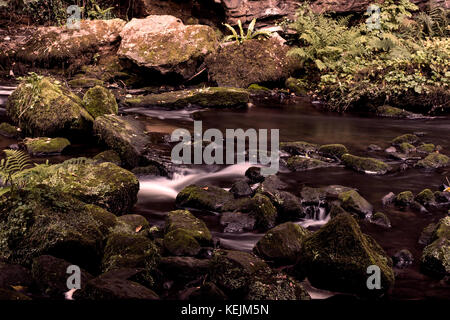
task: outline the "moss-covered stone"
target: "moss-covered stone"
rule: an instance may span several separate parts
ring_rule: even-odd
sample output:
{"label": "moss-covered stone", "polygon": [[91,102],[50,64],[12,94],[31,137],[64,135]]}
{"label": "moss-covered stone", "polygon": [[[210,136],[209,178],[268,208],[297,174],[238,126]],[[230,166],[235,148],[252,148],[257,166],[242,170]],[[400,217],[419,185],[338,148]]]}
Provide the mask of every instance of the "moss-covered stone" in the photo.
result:
{"label": "moss-covered stone", "polygon": [[281,142],[280,145],[281,150],[287,152],[292,155],[306,155],[317,151],[319,147],[318,145],[303,141],[296,141],[294,142]]}
{"label": "moss-covered stone", "polygon": [[326,162],[320,160],[307,157],[299,156],[293,156],[288,158],[286,163],[288,168],[292,171],[300,171],[316,169],[321,168],[330,167],[331,165],[330,163]]}
{"label": "moss-covered stone", "polygon": [[190,232],[189,232],[184,229],[176,229],[167,233],[164,237],[164,247],[170,254],[178,256],[194,256],[198,254],[201,248],[197,240],[192,236]]}
{"label": "moss-covered stone", "polygon": [[33,155],[45,155],[60,154],[66,147],[70,145],[70,141],[65,138],[52,138],[41,137],[37,138],[26,138],[23,142],[28,152]]}
{"label": "moss-covered stone", "polygon": [[188,210],[176,210],[168,213],[165,224],[165,233],[167,234],[172,232],[176,230],[182,230],[197,241],[202,245],[210,245],[212,241],[212,237],[210,232],[205,223],[201,220],[192,215]]}
{"label": "moss-covered stone", "polygon": [[267,260],[275,261],[280,263],[284,262],[291,263],[295,263],[301,251],[302,242],[312,233],[300,226],[291,222],[286,222],[268,231],[257,243],[254,249],[255,253]]}
{"label": "moss-covered stone", "polygon": [[419,140],[419,139],[416,135],[412,134],[405,134],[395,138],[391,141],[392,145],[399,145],[403,143],[407,143],[414,144],[418,142]]}
{"label": "moss-covered stone", "polygon": [[415,200],[421,204],[425,206],[433,205],[436,201],[434,193],[429,189],[425,189],[420,192],[420,193],[416,195]]}
{"label": "moss-covered stone", "polygon": [[98,164],[95,161],[83,158],[74,159],[68,160],[60,164],[50,165],[39,165],[27,170],[23,171],[17,179],[24,182],[30,187],[40,184],[44,184],[49,186],[62,192],[67,193],[85,202],[95,204],[105,208],[111,212],[119,215],[128,213],[137,201],[137,195],[139,188],[139,182],[135,175],[128,171],[119,167],[112,163],[106,162]]}
{"label": "moss-covered stone", "polygon": [[213,186],[203,186],[191,185],[186,187],[177,194],[176,201],[177,205],[181,207],[198,209],[214,211],[221,211],[223,206],[228,202],[234,199],[233,195],[226,191],[221,188]]}
{"label": "moss-covered stone", "polygon": [[400,144],[398,146],[401,152],[408,154],[407,153],[413,152],[417,149],[413,145],[407,142],[404,142]]}
{"label": "moss-covered stone", "polygon": [[343,155],[348,153],[348,150],[344,145],[340,144],[329,144],[327,145],[323,145],[319,148],[318,152],[324,156],[327,157],[335,159],[340,159]]}
{"label": "moss-covered stone", "polygon": [[76,77],[68,82],[69,86],[73,88],[91,88],[97,86],[103,86],[104,83],[105,82],[99,79],[86,77]]}
{"label": "moss-covered stone", "polygon": [[387,215],[381,212],[376,212],[371,219],[371,222],[384,227],[387,228],[391,228],[391,222]]}
{"label": "moss-covered stone", "polygon": [[345,166],[359,172],[374,174],[383,174],[387,173],[390,168],[387,164],[382,161],[373,158],[365,157],[360,157],[349,154],[344,154],[341,158]]}
{"label": "moss-covered stone", "polygon": [[270,93],[272,91],[269,88],[262,86],[258,84],[251,84],[247,89],[251,92],[261,93],[260,92],[266,93]]}
{"label": "moss-covered stone", "polygon": [[421,160],[417,162],[417,166],[422,168],[429,169],[435,169],[443,167],[446,167],[450,165],[450,158],[445,155],[435,152],[434,153],[430,153],[428,156]]}
{"label": "moss-covered stone", "polygon": [[21,128],[24,133],[33,136],[53,136],[64,133],[86,131],[91,128],[93,119],[83,107],[81,99],[55,80],[54,79],[32,75],[20,83],[16,90],[12,93],[7,102],[6,108],[8,116]]}
{"label": "moss-covered stone", "polygon": [[412,192],[410,191],[406,191],[399,193],[396,197],[394,201],[396,205],[403,207],[405,207],[411,204],[414,200],[414,196]]}
{"label": "moss-covered stone", "polygon": [[122,162],[119,155],[116,152],[112,150],[106,150],[108,151],[104,151],[98,154],[93,157],[94,160],[100,162],[110,162],[118,166],[120,166]]}
{"label": "moss-covered stone", "polygon": [[362,218],[365,218],[371,215],[373,211],[373,206],[356,191],[355,190],[352,190],[341,193],[338,197],[342,202],[342,208],[346,210],[351,213],[355,214]]}
{"label": "moss-covered stone", "polygon": [[4,123],[0,123],[0,135],[5,136],[3,137],[13,138],[17,137],[19,135],[19,131],[18,133],[17,128],[7,123],[3,122]]}
{"label": "moss-covered stone", "polygon": [[396,118],[416,118],[420,116],[418,115],[413,113],[405,110],[387,105],[383,105],[385,106],[381,106],[376,109],[376,114],[381,117]]}
{"label": "moss-covered stone", "polygon": [[99,217],[100,208],[86,204],[54,188],[43,185],[36,185],[18,191],[0,199],[0,255],[9,261],[30,266],[33,259],[41,255],[48,254],[67,260],[89,270],[96,269],[100,261],[103,245],[103,241],[109,229]]}
{"label": "moss-covered stone", "polygon": [[308,91],[308,85],[305,80],[290,77],[286,79],[285,83],[285,87],[297,95],[302,96],[306,95]]}
{"label": "moss-covered stone", "polygon": [[266,230],[274,227],[277,217],[277,211],[276,209],[268,197],[262,194],[258,193],[252,198],[251,207],[251,212],[256,220],[256,227],[262,230]]}
{"label": "moss-covered stone", "polygon": [[86,92],[83,98],[83,104],[86,109],[94,119],[101,115],[110,114],[118,114],[118,106],[114,94],[107,89],[101,86],[97,85]]}
{"label": "moss-covered stone", "polygon": [[426,153],[428,154],[434,152],[436,150],[436,146],[433,144],[422,144],[417,147],[417,151],[420,153]]}
{"label": "moss-covered stone", "polygon": [[[346,213],[332,219],[324,226],[304,241],[300,258],[296,268],[299,273],[305,275],[314,287],[334,291],[356,293],[362,295],[381,295],[394,285],[394,276],[391,260],[373,238],[362,233],[356,220]],[[381,273],[381,290],[369,290],[367,286],[368,275],[367,268],[374,265],[379,266]]]}
{"label": "moss-covered stone", "polygon": [[247,90],[236,88],[214,87],[208,87],[208,88],[174,91],[125,99],[125,103],[131,107],[143,107],[156,106],[173,109],[185,108],[191,106],[195,106],[205,108],[215,108],[238,107],[246,106],[249,101],[249,94]]}

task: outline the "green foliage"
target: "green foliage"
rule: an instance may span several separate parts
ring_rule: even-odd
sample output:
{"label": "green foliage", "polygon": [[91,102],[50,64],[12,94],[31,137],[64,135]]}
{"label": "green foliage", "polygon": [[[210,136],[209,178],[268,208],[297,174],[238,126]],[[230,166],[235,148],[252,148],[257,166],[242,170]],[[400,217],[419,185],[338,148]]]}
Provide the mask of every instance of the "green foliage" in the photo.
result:
{"label": "green foliage", "polygon": [[32,18],[34,23],[42,24],[45,23],[56,23],[57,25],[61,25],[65,23],[67,16],[66,10],[68,5],[62,0],[33,0],[31,1],[24,1],[22,9],[24,13],[28,15]]}
{"label": "green foliage", "polygon": [[113,12],[112,14],[113,7],[109,7],[105,9],[101,8],[95,0],[88,0],[87,2],[86,0],[84,7],[80,7],[84,18],[93,20],[102,19],[109,19],[113,18]]}
{"label": "green foliage", "polygon": [[7,149],[3,151],[7,157],[0,161],[0,177],[2,181],[2,184],[6,186],[10,185],[12,189],[16,186],[15,181],[15,177],[30,166],[31,162],[29,157],[26,153],[22,152],[24,151]]}
{"label": "green foliage", "polygon": [[224,38],[224,42],[235,41],[239,43],[241,43],[247,40],[253,39],[261,37],[266,37],[266,38],[270,37],[271,33],[268,31],[254,31],[255,26],[256,22],[256,19],[253,19],[250,24],[248,28],[246,34],[242,26],[241,20],[238,21],[239,33],[230,25],[228,24],[224,24],[231,32],[232,34],[227,36]]}
{"label": "green foliage", "polygon": [[423,12],[419,13],[416,19],[417,23],[417,27],[418,31],[422,37],[446,37],[450,36],[449,19],[449,10],[437,6],[432,3],[429,8],[427,12]]}

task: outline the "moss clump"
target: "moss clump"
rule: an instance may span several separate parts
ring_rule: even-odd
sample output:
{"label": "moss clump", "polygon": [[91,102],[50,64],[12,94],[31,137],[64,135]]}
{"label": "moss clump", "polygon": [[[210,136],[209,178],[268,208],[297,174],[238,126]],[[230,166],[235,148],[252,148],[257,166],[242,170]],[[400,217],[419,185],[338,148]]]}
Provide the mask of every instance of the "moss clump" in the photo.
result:
{"label": "moss clump", "polygon": [[407,142],[403,142],[398,146],[401,151],[401,152],[406,153],[414,152],[416,149],[413,145]]}
{"label": "moss clump", "polygon": [[425,189],[420,192],[420,193],[416,195],[415,200],[421,204],[427,206],[434,204],[436,201],[434,193],[429,189]]}
{"label": "moss clump", "polygon": [[248,90],[258,92],[271,92],[271,90],[269,88],[262,86],[258,84],[251,84],[248,88]]}
{"label": "moss clump", "polygon": [[62,152],[66,147],[70,145],[70,141],[65,138],[52,138],[41,137],[37,138],[26,138],[23,142],[25,145],[28,152],[33,155],[39,155],[58,154]]}
{"label": "moss clump", "polygon": [[295,263],[301,251],[302,242],[312,233],[302,227],[291,222],[286,222],[268,231],[257,243],[254,249],[255,253],[267,260],[279,262]]}
{"label": "moss clump", "polygon": [[289,158],[288,158],[286,163],[288,168],[292,171],[300,171],[314,169],[328,167],[330,166],[330,164],[326,162],[316,159],[299,156],[293,156]]}
{"label": "moss clump", "polygon": [[440,279],[450,275],[450,217],[448,216],[441,219],[437,225],[435,226],[429,242],[432,242],[428,246],[424,248],[421,259],[421,271],[433,277]]}
{"label": "moss clump", "polygon": [[310,153],[316,152],[319,146],[318,145],[303,141],[297,141],[293,142],[281,142],[280,145],[281,150],[287,152],[292,155],[306,155]]}
{"label": "moss clump", "polygon": [[396,197],[394,201],[396,205],[403,207],[405,207],[411,204],[414,200],[414,196],[412,192],[410,191],[406,191],[399,193]]}
{"label": "moss clump", "polygon": [[384,213],[380,212],[376,212],[373,216],[371,220],[371,222],[376,224],[387,228],[391,228],[391,224],[390,220]]}
{"label": "moss clump", "polygon": [[91,88],[97,86],[103,86],[104,82],[101,80],[93,78],[82,77],[78,77],[74,79],[69,81],[68,84],[73,88]]}
{"label": "moss clump", "polygon": [[119,155],[114,151],[112,150],[108,150],[100,153],[93,157],[93,159],[99,162],[110,162],[119,166],[120,166],[122,162]]}
{"label": "moss clump", "polygon": [[421,153],[431,153],[435,151],[436,150],[436,146],[433,144],[421,144],[421,145],[417,147],[417,151]]}
{"label": "moss clump", "polygon": [[205,186],[203,187],[195,185],[191,185],[186,187],[177,194],[176,201],[177,205],[181,207],[192,208],[204,210],[217,211],[221,211],[223,206],[228,202],[234,199],[233,195],[226,191],[221,188],[213,186]]}
{"label": "moss clump", "polygon": [[395,138],[391,141],[392,145],[400,145],[403,143],[407,143],[414,144],[418,142],[419,140],[419,139],[416,135],[412,134],[405,134]]}
{"label": "moss clump", "polygon": [[11,95],[8,100],[6,107],[8,116],[21,128],[24,133],[34,136],[53,136],[59,133],[65,133],[68,131],[72,131],[76,132],[89,130],[92,124],[93,119],[83,107],[81,99],[74,94],[54,79],[32,75],[24,80]]}
{"label": "moss clump", "polygon": [[192,215],[188,210],[176,210],[168,213],[165,224],[165,233],[167,234],[173,231],[181,229],[201,244],[204,245],[210,245],[212,241],[212,237],[210,232],[205,223],[201,220]]}
{"label": "moss clump", "polygon": [[342,202],[342,208],[347,211],[355,214],[362,218],[365,218],[371,215],[373,211],[373,206],[356,191],[354,189],[349,191],[343,192],[338,195],[339,200]]}
{"label": "moss clump", "polygon": [[387,164],[382,161],[373,158],[365,157],[360,157],[349,154],[344,154],[341,158],[346,167],[347,167],[359,172],[374,174],[385,174],[391,168]]}
{"label": "moss clump", "polygon": [[151,106],[156,106],[174,109],[185,108],[191,106],[196,106],[204,108],[214,108],[237,107],[246,106],[249,101],[249,95],[248,90],[236,88],[214,87],[207,87],[209,88],[166,92],[163,93],[131,98],[125,100],[125,103],[132,107]]}
{"label": "moss clump", "polygon": [[329,144],[327,145],[323,145],[319,148],[318,152],[324,156],[327,157],[336,159],[340,159],[343,155],[348,153],[348,150],[344,145],[340,144]]}
{"label": "moss clump", "polygon": [[382,117],[397,118],[411,118],[416,116],[415,114],[405,110],[387,105],[383,105],[385,106],[381,106],[376,109],[376,113],[377,115]]}
{"label": "moss clump", "polygon": [[267,230],[274,227],[277,217],[277,211],[276,209],[268,197],[259,193],[258,193],[252,198],[251,207],[251,214],[255,217],[256,221],[256,227],[262,230]]}
{"label": "moss clump", "polygon": [[0,135],[10,138],[14,138],[18,136],[19,135],[19,131],[18,133],[17,128],[7,123],[3,122],[4,123],[0,123]]}
{"label": "moss clump", "polygon": [[293,78],[294,77],[290,77],[286,79],[285,83],[285,87],[297,95],[302,96],[306,95],[308,91],[308,86],[305,80]]}
{"label": "moss clump", "polygon": [[[346,213],[332,219],[324,226],[304,241],[299,261],[296,265],[296,270],[301,274],[305,275],[314,287],[334,291],[355,293],[363,295],[381,295],[394,285],[394,274],[392,268],[392,262],[381,247],[369,236],[362,233],[356,220]],[[368,277],[367,268],[372,265],[377,265],[381,271],[381,290],[369,290],[366,285]]]}
{"label": "moss clump", "polygon": [[189,232],[183,229],[176,229],[167,233],[164,237],[164,246],[166,250],[173,255],[180,256],[194,256],[198,254],[201,248],[199,244],[195,238],[191,236]]}
{"label": "moss clump", "polygon": [[99,86],[95,86],[87,91],[84,96],[83,99],[84,106],[86,109],[94,119],[98,117],[107,114],[118,114],[118,106],[114,94],[107,89],[103,87]]}
{"label": "moss clump", "polygon": [[422,168],[429,169],[435,169],[443,167],[446,167],[450,165],[450,158],[445,155],[438,153],[432,153],[428,155],[428,156],[421,160],[417,162],[417,166]]}

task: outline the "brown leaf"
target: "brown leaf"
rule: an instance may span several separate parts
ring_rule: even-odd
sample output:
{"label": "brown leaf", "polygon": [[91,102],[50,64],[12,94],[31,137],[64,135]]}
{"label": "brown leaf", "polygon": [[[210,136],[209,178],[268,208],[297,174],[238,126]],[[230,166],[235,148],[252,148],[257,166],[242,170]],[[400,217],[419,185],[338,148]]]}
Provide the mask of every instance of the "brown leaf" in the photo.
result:
{"label": "brown leaf", "polygon": [[137,233],[142,229],[142,225],[141,225],[137,227],[136,226],[135,232]]}

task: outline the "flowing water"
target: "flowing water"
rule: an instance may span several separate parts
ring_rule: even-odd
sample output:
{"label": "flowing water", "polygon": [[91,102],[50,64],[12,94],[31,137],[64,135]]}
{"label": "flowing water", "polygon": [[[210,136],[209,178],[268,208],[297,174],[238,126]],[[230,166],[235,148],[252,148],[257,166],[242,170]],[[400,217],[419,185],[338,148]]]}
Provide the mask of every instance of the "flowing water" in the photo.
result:
{"label": "flowing water", "polygon": [[[416,120],[405,120],[374,118],[362,115],[344,115],[322,112],[305,100],[292,104],[269,104],[242,110],[209,110],[195,113],[195,120],[203,120],[203,129],[216,128],[223,132],[227,129],[280,129],[280,141],[296,141],[301,140],[319,144],[341,143],[347,146],[352,154],[368,156],[367,146],[374,143],[385,149],[394,137],[405,133],[424,132],[423,141],[441,145],[444,153],[450,154],[450,118],[446,117]],[[357,188],[364,197],[374,205],[375,211],[383,211],[391,219],[392,229],[387,229],[371,224],[361,223],[363,231],[373,236],[389,255],[394,255],[399,249],[408,249],[414,254],[414,264],[407,269],[397,270],[396,284],[391,296],[398,299],[450,298],[450,289],[441,282],[433,280],[419,272],[419,261],[423,246],[418,244],[418,239],[424,227],[442,217],[445,213],[430,215],[381,207],[381,198],[389,192],[396,193],[407,190],[417,193],[427,187],[435,191],[449,173],[447,169],[430,172],[417,169],[410,169],[381,176],[359,174],[341,167],[335,167],[302,172],[289,172],[281,170],[280,179],[289,185],[288,190],[298,195],[303,186],[317,187],[336,184]],[[178,192],[184,187],[191,184],[210,184],[229,189],[232,183],[243,176],[249,164],[245,163],[231,166],[201,165],[180,168],[171,179],[163,177],[141,178],[139,197],[133,212],[146,216],[153,224],[162,225],[168,211],[175,209],[175,199]],[[178,111],[170,112],[159,110],[133,109],[126,112],[138,114],[140,119],[146,122],[148,130],[169,133],[177,127],[192,129],[194,113],[190,111]],[[247,251],[251,250],[262,234],[249,232],[235,234],[223,232],[217,213],[198,213],[210,228],[223,247]],[[329,220],[323,210],[318,210],[318,214],[312,219],[297,222],[303,226],[315,229]],[[94,147],[83,148],[82,144],[69,149],[71,154],[90,155],[99,150]],[[4,148],[15,141],[0,137],[0,147]],[[59,161],[69,156],[68,154],[50,160]]]}

